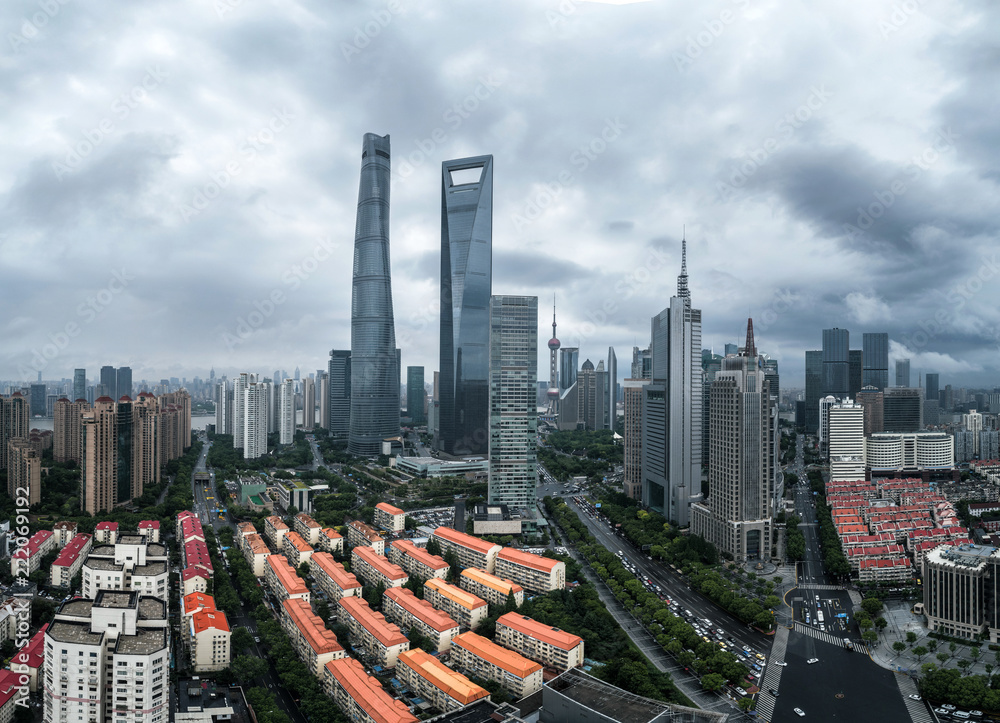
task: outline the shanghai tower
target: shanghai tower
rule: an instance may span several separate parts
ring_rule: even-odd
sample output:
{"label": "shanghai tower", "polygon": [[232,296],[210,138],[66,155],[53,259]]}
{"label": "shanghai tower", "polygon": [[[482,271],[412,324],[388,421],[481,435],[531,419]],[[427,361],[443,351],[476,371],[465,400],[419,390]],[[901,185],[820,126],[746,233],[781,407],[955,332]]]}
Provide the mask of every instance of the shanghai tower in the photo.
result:
{"label": "shanghai tower", "polygon": [[442,194],[440,352],[440,428],[439,449],[450,455],[487,454],[489,445],[489,346],[492,250],[492,195],[493,191],[492,156],[480,156],[443,162],[442,167]]}
{"label": "shanghai tower", "polygon": [[391,288],[389,250],[390,143],[388,135],[382,137],[370,133],[364,135],[354,252],[351,329],[351,411],[348,450],[351,454],[369,456],[381,454],[383,439],[400,435],[400,408],[397,363]]}

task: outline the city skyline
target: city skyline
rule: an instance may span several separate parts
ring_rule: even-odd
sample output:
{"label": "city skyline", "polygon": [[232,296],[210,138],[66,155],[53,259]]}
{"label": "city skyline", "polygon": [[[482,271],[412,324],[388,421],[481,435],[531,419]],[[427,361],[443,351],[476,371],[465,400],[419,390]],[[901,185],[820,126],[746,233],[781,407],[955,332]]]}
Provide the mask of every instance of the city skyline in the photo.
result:
{"label": "city skyline", "polygon": [[[635,345],[671,290],[655,281],[679,266],[681,225],[687,223],[692,291],[704,313],[704,345],[719,350],[750,311],[761,346],[782,362],[783,383],[802,387],[802,352],[818,348],[824,327],[889,333],[891,360],[908,356],[913,372],[934,371],[956,386],[987,386],[995,380],[998,313],[987,289],[997,270],[992,171],[997,153],[980,118],[990,116],[979,57],[998,9],[974,2],[946,15],[925,6],[898,19],[884,6],[843,9],[797,8],[777,19],[776,8],[737,2],[723,22],[712,9],[645,2],[626,4],[513,2],[465,9],[441,23],[443,5],[434,2],[397,12],[365,5],[292,11],[230,3],[223,10],[190,4],[164,18],[153,8],[133,7],[111,19],[103,3],[64,9],[27,36],[17,7],[0,8],[17,111],[1,121],[9,143],[2,193],[0,251],[7,274],[1,379],[34,381],[37,350],[45,379],[72,377],[74,368],[129,365],[138,379],[269,368],[277,355],[311,369],[325,368],[329,348],[349,348],[350,289],[336,279],[350,257],[357,173],[356,138],[368,129],[394,136],[399,163],[393,177],[394,294],[403,364],[438,369],[439,165],[445,159],[492,153],[496,164],[494,278],[508,293],[559,297],[561,341],[593,359]],[[114,40],[98,53],[75,29],[87,21],[103,26]],[[921,77],[915,85],[857,76],[857,64],[880,69],[880,78]],[[602,50],[606,37],[633,38],[619,53]],[[625,73],[637,64],[663,72]],[[765,39],[770,53],[752,53]]]}

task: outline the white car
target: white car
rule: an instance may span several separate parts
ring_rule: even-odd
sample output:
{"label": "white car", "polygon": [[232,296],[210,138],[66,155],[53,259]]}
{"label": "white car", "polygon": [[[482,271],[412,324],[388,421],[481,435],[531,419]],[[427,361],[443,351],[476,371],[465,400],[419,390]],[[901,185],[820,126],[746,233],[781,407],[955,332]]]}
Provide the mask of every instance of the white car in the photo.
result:
{"label": "white car", "polygon": [[806,716],[805,715],[804,711],[797,707],[792,710],[799,716],[802,717]]}
{"label": "white car", "polygon": [[806,661],[808,663],[806,664],[811,664],[819,662],[819,659],[817,658],[811,658]]}
{"label": "white car", "polygon": [[912,700],[918,701],[922,700],[920,696],[915,694],[911,694],[907,697]]}
{"label": "white car", "polygon": [[781,662],[775,662],[772,664],[782,667],[787,667],[788,663],[784,661],[779,661]]}

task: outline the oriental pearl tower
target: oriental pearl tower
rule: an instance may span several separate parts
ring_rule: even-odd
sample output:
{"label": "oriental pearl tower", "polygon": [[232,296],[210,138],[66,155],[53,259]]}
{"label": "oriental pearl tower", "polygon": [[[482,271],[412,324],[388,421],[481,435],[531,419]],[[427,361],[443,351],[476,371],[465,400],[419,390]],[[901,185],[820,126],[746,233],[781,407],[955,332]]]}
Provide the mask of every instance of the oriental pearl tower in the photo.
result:
{"label": "oriental pearl tower", "polygon": [[548,407],[545,415],[554,420],[557,415],[557,407],[560,394],[559,392],[557,376],[557,353],[561,345],[556,333],[556,328],[555,297],[553,303],[553,319],[552,326],[553,332],[552,337],[548,342],[548,347],[550,351],[550,380],[549,387],[547,391],[548,401]]}

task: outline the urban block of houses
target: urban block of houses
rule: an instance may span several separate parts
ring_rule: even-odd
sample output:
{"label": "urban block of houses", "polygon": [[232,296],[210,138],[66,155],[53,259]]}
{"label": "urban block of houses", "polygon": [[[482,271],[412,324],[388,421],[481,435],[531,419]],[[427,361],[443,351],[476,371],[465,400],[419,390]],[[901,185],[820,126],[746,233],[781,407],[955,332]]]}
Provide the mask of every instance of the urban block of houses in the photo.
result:
{"label": "urban block of houses", "polygon": [[405,630],[416,630],[422,635],[432,641],[436,651],[442,653],[450,650],[453,638],[459,634],[459,624],[444,612],[434,608],[430,602],[417,598],[411,589],[400,588],[388,588],[383,595],[382,607],[387,619],[395,623]]}
{"label": "urban block of houses", "polygon": [[265,576],[264,577],[266,586],[279,602],[292,598],[300,598],[308,602],[310,598],[310,593],[304,581],[296,573],[283,555],[273,554],[266,558]]}
{"label": "urban block of houses", "polygon": [[489,698],[489,691],[473,683],[464,675],[447,667],[437,658],[420,649],[415,649],[399,654],[395,673],[397,678],[412,691],[432,704],[440,711],[447,713],[463,708],[478,700]]}
{"label": "urban block of houses", "polygon": [[391,563],[387,558],[377,553],[373,547],[359,546],[352,549],[351,568],[355,575],[370,585],[375,586],[381,583],[385,588],[397,587],[406,584],[409,578],[405,571],[399,566]]}
{"label": "urban block of houses", "polygon": [[466,632],[456,637],[453,641],[451,659],[456,666],[470,674],[483,679],[493,681],[502,686],[517,701],[540,690],[543,683],[543,666],[472,632]]}
{"label": "urban block of houses", "polygon": [[306,543],[313,547],[317,547],[319,544],[322,527],[309,515],[304,512],[300,512],[295,518],[293,524],[294,530],[304,539]]}
{"label": "urban block of houses", "polygon": [[55,587],[69,588],[74,577],[80,572],[86,556],[92,545],[92,536],[81,532],[75,536],[67,545],[63,547],[50,568],[50,584]]}
{"label": "urban block of houses", "polygon": [[434,578],[446,578],[450,567],[442,557],[429,553],[426,549],[415,546],[411,540],[396,540],[390,544],[387,558],[393,563],[400,566],[410,575],[425,581]]}
{"label": "urban block of houses", "polygon": [[584,665],[584,642],[581,637],[536,621],[531,618],[514,612],[501,615],[497,621],[494,641],[499,644],[547,667],[564,670]]}
{"label": "urban block of houses", "polygon": [[348,596],[340,599],[338,603],[342,611],[341,622],[346,625],[350,632],[350,638],[355,647],[363,649],[370,663],[387,668],[394,667],[399,654],[409,649],[409,641],[397,625],[388,622],[382,614],[371,610],[367,602],[362,597]]}
{"label": "urban block of houses", "polygon": [[385,541],[374,529],[363,522],[358,520],[353,520],[347,527],[347,544],[353,548],[361,546],[367,546],[373,548],[378,555],[383,555],[385,551]]}
{"label": "urban block of houses", "polygon": [[418,720],[409,710],[405,703],[389,696],[376,678],[368,676],[363,665],[353,658],[344,658],[327,663],[324,669],[323,688],[327,695],[332,698],[349,720],[359,723],[414,723]]}
{"label": "urban block of houses", "polygon": [[267,557],[272,554],[270,549],[264,540],[259,534],[253,533],[247,533],[244,538],[242,547],[245,559],[256,577],[264,577],[265,573]]}
{"label": "urban block of houses", "polygon": [[374,512],[374,522],[377,527],[394,535],[403,532],[405,528],[405,512],[401,509],[384,502],[376,504]]}
{"label": "urban block of houses", "polygon": [[465,630],[475,630],[478,626],[488,615],[488,605],[485,600],[469,592],[438,578],[433,578],[424,582],[424,598],[436,608],[445,612]]}
{"label": "urban block of houses", "polygon": [[490,573],[494,573],[496,557],[502,548],[498,545],[450,528],[441,526],[435,529],[432,538],[439,544],[443,557],[450,551],[454,552],[458,563],[463,568],[477,568],[485,570]]}
{"label": "urban block of houses", "polygon": [[522,605],[524,600],[524,591],[521,586],[509,580],[503,579],[482,569],[469,568],[460,573],[459,582],[461,588],[486,601],[490,604],[501,606],[507,602],[509,596],[512,592],[517,606]]}
{"label": "urban block of houses", "polygon": [[310,571],[317,585],[330,601],[335,603],[345,596],[360,596],[362,592],[362,585],[353,573],[347,572],[343,564],[337,562],[329,552],[316,552],[310,558]]}
{"label": "urban block of houses", "polygon": [[532,594],[543,594],[564,588],[566,581],[565,562],[511,548],[504,548],[498,553],[494,571],[496,575],[516,583]]}
{"label": "urban block of houses", "polygon": [[287,599],[282,604],[281,623],[299,657],[316,677],[321,677],[323,669],[328,662],[345,657],[346,652],[334,633],[325,627],[323,620],[313,612],[309,602],[301,599]]}

